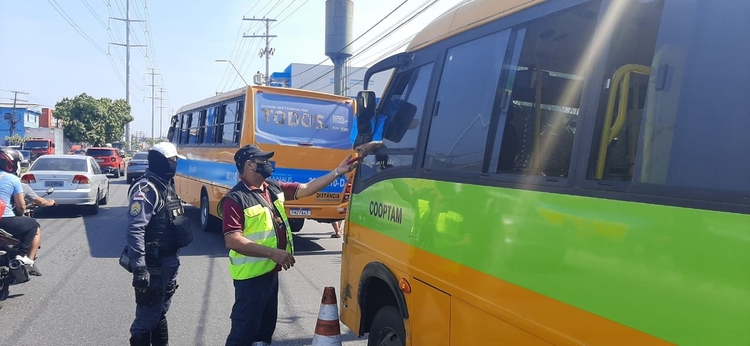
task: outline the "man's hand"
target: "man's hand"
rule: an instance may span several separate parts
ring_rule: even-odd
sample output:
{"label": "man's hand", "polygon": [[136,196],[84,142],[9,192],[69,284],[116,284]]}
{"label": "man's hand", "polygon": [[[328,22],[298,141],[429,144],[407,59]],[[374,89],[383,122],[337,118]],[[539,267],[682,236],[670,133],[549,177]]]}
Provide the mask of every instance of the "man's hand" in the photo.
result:
{"label": "man's hand", "polygon": [[370,142],[357,146],[355,149],[359,156],[366,156],[371,154],[376,150],[384,146],[382,141],[372,141],[374,142]]}
{"label": "man's hand", "polygon": [[138,266],[133,271],[133,281],[132,285],[135,287],[136,291],[142,293],[147,291],[149,284],[150,276],[147,267],[143,266]]}
{"label": "man's hand", "polygon": [[350,159],[352,159],[352,155],[348,155],[340,164],[336,169],[337,174],[340,176],[352,171],[359,164],[359,160],[354,161]]}
{"label": "man's hand", "polygon": [[279,265],[285,270],[287,270],[295,265],[295,260],[293,256],[286,251],[281,249],[274,249],[269,258]]}

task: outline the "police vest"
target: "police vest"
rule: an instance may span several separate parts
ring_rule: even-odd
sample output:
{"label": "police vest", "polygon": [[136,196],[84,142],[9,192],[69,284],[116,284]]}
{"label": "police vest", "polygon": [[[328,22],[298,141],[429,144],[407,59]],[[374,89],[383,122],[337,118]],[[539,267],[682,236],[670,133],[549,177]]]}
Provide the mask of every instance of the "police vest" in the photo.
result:
{"label": "police vest", "polygon": [[[261,193],[250,192],[241,181],[219,202],[217,214],[221,217],[221,210],[224,199],[229,198],[235,201],[241,206],[244,216],[244,228],[242,232],[244,237],[260,245],[276,249],[278,245],[276,229],[276,225],[285,229],[287,240],[286,251],[292,254],[294,253],[291,230],[284,210],[284,194],[280,186],[273,181],[267,180],[267,187],[276,212],[270,210],[271,206]],[[230,274],[234,280],[244,280],[260,276],[273,271],[276,266],[275,262],[268,258],[245,256],[231,249],[229,253],[230,263]]]}
{"label": "police vest", "polygon": [[145,235],[144,239],[147,247],[155,247],[166,251],[175,250],[186,246],[192,242],[193,237],[188,218],[185,214],[179,197],[171,186],[163,183],[155,177],[146,175],[143,179],[148,179],[148,186],[155,191],[157,198],[154,207],[155,212],[152,216],[148,224],[145,228]]}

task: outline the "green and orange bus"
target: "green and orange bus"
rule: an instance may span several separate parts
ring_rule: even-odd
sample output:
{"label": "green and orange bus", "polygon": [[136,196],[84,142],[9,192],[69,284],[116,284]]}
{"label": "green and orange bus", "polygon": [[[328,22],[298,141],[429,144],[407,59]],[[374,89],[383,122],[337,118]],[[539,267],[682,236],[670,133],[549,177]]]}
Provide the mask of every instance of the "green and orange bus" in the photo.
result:
{"label": "green and orange bus", "polygon": [[[278,181],[301,182],[305,183],[326,173],[351,152],[351,131],[354,109],[354,100],[350,98],[296,89],[255,86],[249,86],[221,94],[181,107],[172,118],[168,138],[187,159],[178,161],[175,183],[178,194],[187,203],[201,208],[201,227],[204,231],[218,230],[220,223],[216,209],[219,201],[239,180],[233,157],[238,148],[248,144],[257,144],[262,150],[276,152],[271,162],[275,169],[272,177]],[[302,229],[306,218],[326,223],[344,219],[348,202],[348,180],[342,176],[315,195],[287,202],[287,211],[292,231],[297,232]]]}
{"label": "green and orange bus", "polygon": [[373,65],[366,74],[364,86],[375,73],[391,73],[391,79],[378,106],[371,91],[358,94],[357,144],[370,143],[355,174],[344,239],[339,310],[343,322],[357,335],[369,334],[369,345],[750,345],[750,168],[750,96],[750,2],[733,0],[468,0],[438,18],[416,36],[406,51]]}

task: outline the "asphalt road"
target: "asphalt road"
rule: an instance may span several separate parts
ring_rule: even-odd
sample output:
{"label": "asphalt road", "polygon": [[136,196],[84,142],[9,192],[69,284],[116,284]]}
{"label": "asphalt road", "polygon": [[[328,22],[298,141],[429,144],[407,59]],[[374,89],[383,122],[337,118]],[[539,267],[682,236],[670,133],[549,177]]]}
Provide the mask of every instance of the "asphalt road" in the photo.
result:
{"label": "asphalt road", "polygon": [[[36,212],[43,231],[42,248],[39,253],[38,266],[43,275],[23,284],[11,286],[9,298],[0,311],[0,345],[128,345],[129,327],[134,316],[135,304],[131,282],[132,276],[118,265],[117,260],[124,246],[124,235],[127,219],[125,178],[111,179],[111,194],[109,206],[103,206],[98,215],[83,215],[76,208],[56,207]],[[187,207],[194,229],[194,242],[182,250],[177,292],[168,315],[171,345],[223,345],[230,328],[229,314],[233,303],[234,289],[228,271],[227,251],[220,233],[204,233],[198,230],[198,209]],[[341,251],[341,239],[330,239],[331,225],[308,221],[302,231],[294,236],[297,253],[295,267],[280,275],[279,314],[273,345],[310,345],[313,335],[324,286],[334,286],[339,291]],[[357,338],[342,324],[343,345],[366,345],[366,340]]]}

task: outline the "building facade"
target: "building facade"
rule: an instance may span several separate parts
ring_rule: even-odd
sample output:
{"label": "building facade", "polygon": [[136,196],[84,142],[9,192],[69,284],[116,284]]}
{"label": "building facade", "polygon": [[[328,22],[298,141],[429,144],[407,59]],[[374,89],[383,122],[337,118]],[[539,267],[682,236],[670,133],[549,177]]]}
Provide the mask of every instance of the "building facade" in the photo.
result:
{"label": "building facade", "polygon": [[62,122],[51,114],[54,112],[49,108],[44,108],[34,104],[16,104],[14,108],[12,104],[0,103],[0,144],[8,144],[8,138],[18,135],[21,139],[26,137],[26,129],[30,128],[49,127],[55,127],[62,128]]}

